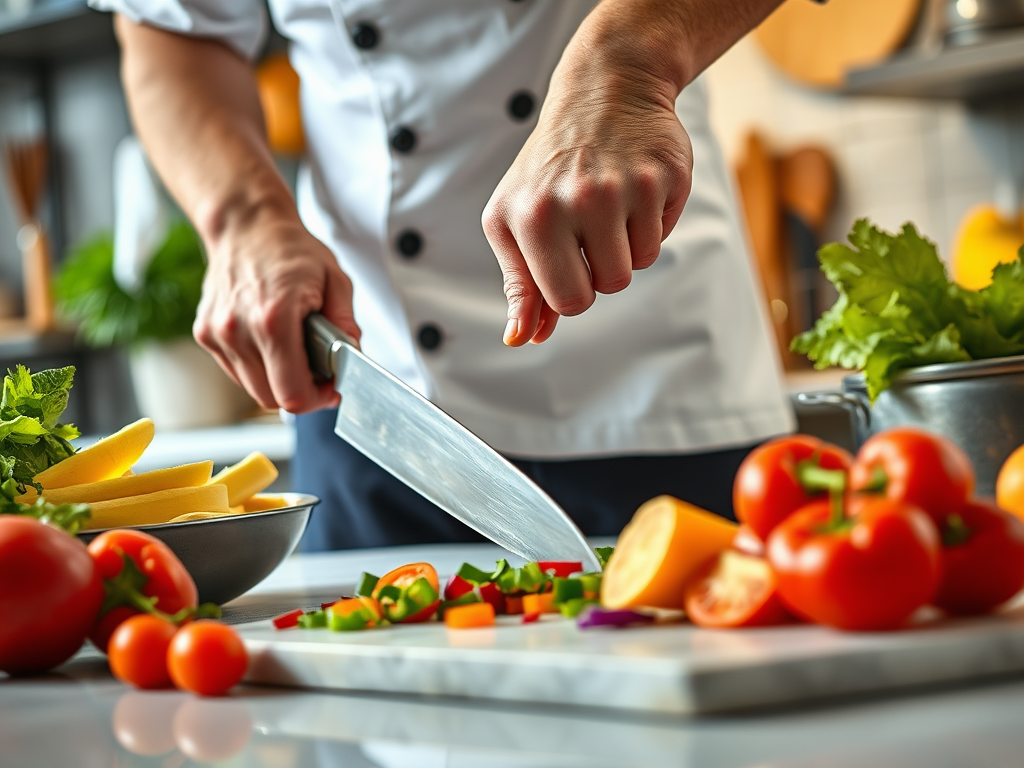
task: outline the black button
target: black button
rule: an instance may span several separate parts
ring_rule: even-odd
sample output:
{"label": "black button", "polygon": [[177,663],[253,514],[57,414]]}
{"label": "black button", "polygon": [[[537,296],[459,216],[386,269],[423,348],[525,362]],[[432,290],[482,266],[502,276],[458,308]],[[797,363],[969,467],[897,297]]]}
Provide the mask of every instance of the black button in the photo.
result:
{"label": "black button", "polygon": [[351,31],[351,36],[354,43],[360,49],[368,50],[376,47],[379,41],[379,33],[374,25],[364,22],[356,24]]}
{"label": "black button", "polygon": [[416,136],[413,131],[405,127],[401,127],[392,134],[390,141],[392,147],[398,152],[403,153],[407,153],[412,151],[416,144]]}
{"label": "black button", "polygon": [[410,259],[415,257],[421,252],[423,244],[423,240],[420,234],[414,230],[405,230],[400,233],[395,241],[397,249],[403,256]]}
{"label": "black button", "polygon": [[507,107],[510,115],[517,120],[524,120],[530,116],[534,109],[535,101],[533,95],[526,91],[520,91],[513,94],[509,100]]}
{"label": "black button", "polygon": [[417,336],[420,346],[427,351],[432,351],[437,349],[441,345],[443,338],[441,330],[436,325],[427,323],[421,326],[418,332]]}

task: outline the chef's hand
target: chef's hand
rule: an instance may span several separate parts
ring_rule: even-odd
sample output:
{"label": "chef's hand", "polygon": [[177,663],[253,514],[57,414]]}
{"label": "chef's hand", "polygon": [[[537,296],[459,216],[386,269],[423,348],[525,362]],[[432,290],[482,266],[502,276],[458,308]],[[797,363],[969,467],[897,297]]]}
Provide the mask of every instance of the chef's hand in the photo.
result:
{"label": "chef's hand", "polygon": [[352,285],[329,250],[302,226],[289,187],[278,172],[269,148],[252,68],[237,52],[214,40],[186,37],[117,16],[114,24],[122,47],[122,74],[133,122],[163,181],[195,225],[206,246],[209,264],[193,332],[200,344],[213,354],[219,364],[263,406],[301,413],[339,403],[332,386],[315,386],[304,346],[303,321],[310,312],[320,311],[333,323],[358,341],[359,331],[352,314]]}
{"label": "chef's hand", "polygon": [[298,220],[287,217],[267,224],[248,222],[237,232],[219,237],[211,252],[201,300],[193,330],[196,340],[215,357],[219,364],[265,408],[281,407],[293,414],[338,405],[339,397],[330,384],[317,386],[311,378],[303,334],[303,319],[312,312],[321,311],[328,320],[358,341],[360,333],[352,312],[352,284],[329,249],[311,235]]}
{"label": "chef's hand", "polygon": [[658,258],[661,243],[676,224],[689,194],[693,159],[690,142],[674,111],[675,100],[684,86],[737,39],[767,15],[781,0],[603,0],[575,33],[556,68],[537,125],[486,206],[482,219],[484,231],[501,267],[509,309],[504,341],[512,347],[549,338],[559,316],[579,315],[593,304],[597,293],[613,294],[629,286],[633,270],[648,268]]}

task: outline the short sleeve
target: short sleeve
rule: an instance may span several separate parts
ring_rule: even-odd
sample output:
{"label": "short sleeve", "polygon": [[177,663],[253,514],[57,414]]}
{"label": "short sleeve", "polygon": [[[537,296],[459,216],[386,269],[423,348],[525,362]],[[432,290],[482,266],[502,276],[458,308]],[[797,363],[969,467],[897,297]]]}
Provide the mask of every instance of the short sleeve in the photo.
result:
{"label": "short sleeve", "polygon": [[251,61],[260,51],[267,37],[268,23],[266,8],[262,0],[89,0],[89,5],[96,10],[117,12],[136,22],[187,35],[220,40]]}

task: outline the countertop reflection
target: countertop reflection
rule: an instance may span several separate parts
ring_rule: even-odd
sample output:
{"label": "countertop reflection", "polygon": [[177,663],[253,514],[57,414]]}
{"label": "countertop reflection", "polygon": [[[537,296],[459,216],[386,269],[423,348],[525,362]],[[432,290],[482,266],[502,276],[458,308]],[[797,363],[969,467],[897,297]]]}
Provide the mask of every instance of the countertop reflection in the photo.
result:
{"label": "countertop reflection", "polygon": [[683,720],[527,707],[501,707],[463,701],[308,692],[243,686],[227,699],[204,699],[173,691],[145,692],[131,690],[111,679],[102,660],[78,659],[51,676],[29,680],[0,679],[0,765],[11,768],[158,766],[164,768],[210,764],[271,767],[328,766],[342,768],[523,768],[574,766],[667,766],[711,768],[800,767],[861,768],[971,766],[977,768],[1019,765],[1024,743],[1024,682],[1018,680],[971,689],[937,691],[906,697],[819,706],[812,709]]}

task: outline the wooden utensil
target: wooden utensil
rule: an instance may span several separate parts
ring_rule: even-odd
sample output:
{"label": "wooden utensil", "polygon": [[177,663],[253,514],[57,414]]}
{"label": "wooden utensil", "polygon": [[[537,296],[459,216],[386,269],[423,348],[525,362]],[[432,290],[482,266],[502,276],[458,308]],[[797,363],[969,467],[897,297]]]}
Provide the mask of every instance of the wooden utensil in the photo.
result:
{"label": "wooden utensil", "polygon": [[754,256],[760,277],[764,296],[767,302],[781,360],[788,370],[802,365],[800,360],[788,350],[793,335],[792,328],[790,285],[790,269],[783,246],[782,216],[778,164],[763,137],[756,132],[748,134],[745,154],[736,167],[737,180]]}
{"label": "wooden utensil", "polygon": [[803,83],[825,88],[838,88],[848,70],[881,62],[898,49],[912,29],[921,9],[922,0],[833,0],[823,5],[810,3],[805,0],[787,0],[755,31],[755,37],[771,61],[793,78]]}
{"label": "wooden utensil", "polygon": [[54,315],[51,285],[51,266],[48,239],[38,217],[38,209],[45,186],[48,164],[48,151],[46,139],[40,138],[31,141],[5,144],[4,153],[10,187],[22,225],[18,235],[18,243],[23,259],[23,275],[26,319],[33,332],[44,332],[54,329]]}

